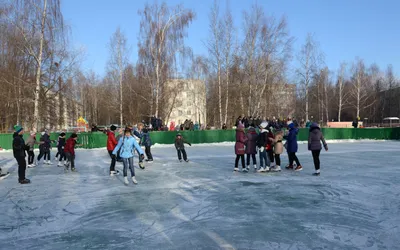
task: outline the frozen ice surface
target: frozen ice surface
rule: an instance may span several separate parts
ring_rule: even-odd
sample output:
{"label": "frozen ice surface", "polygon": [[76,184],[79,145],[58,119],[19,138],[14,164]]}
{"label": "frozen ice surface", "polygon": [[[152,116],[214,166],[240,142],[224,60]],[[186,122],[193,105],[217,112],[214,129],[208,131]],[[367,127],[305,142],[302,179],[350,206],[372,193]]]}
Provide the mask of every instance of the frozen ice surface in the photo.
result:
{"label": "frozen ice surface", "polygon": [[[0,249],[28,249],[32,250],[61,249],[287,249],[400,249],[400,243],[400,141],[340,143],[330,144],[329,152],[321,152],[321,176],[314,178],[312,159],[304,144],[300,145],[299,158],[304,168],[301,172],[286,171],[262,174],[233,172],[234,157],[232,144],[186,147],[191,163],[178,163],[174,146],[154,148],[155,163],[147,164],[145,170],[136,169],[138,185],[123,186],[122,176],[108,177],[109,157],[105,150],[77,150],[77,173],[64,173],[63,169],[53,166],[41,166],[27,170],[27,177],[33,181],[30,185],[17,185],[16,163],[9,152],[0,154],[1,167],[13,173],[0,183]],[[287,157],[283,156],[282,165],[286,165]],[[121,170],[121,164],[116,167]]]}

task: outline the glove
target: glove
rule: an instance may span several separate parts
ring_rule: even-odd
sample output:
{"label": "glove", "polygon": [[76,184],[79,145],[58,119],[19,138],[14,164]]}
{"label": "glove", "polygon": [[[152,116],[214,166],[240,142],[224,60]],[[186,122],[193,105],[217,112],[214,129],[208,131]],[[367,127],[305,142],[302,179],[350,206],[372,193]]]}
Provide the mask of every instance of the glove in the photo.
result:
{"label": "glove", "polygon": [[191,146],[191,143],[188,143],[189,146]]}
{"label": "glove", "polygon": [[144,154],[141,154],[140,157],[141,160],[144,160],[145,157]]}
{"label": "glove", "polygon": [[264,147],[260,147],[259,150],[260,152],[264,152],[265,148]]}
{"label": "glove", "polygon": [[114,159],[116,159],[116,155],[114,153],[111,157]]}

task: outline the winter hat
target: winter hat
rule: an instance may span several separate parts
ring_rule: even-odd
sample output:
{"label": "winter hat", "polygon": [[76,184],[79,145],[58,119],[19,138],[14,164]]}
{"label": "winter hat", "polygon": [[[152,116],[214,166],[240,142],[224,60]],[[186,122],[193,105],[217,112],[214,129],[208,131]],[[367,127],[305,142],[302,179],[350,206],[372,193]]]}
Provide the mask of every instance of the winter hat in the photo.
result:
{"label": "winter hat", "polygon": [[77,134],[75,133],[74,132],[71,136],[71,138],[77,138]]}
{"label": "winter hat", "polygon": [[289,129],[293,129],[295,127],[294,123],[289,123],[288,127]]}
{"label": "winter hat", "polygon": [[16,133],[20,133],[23,129],[22,126],[18,125],[16,125],[15,124],[14,129]]}
{"label": "winter hat", "polygon": [[46,132],[41,132],[41,134],[42,136],[46,134]]}
{"label": "winter hat", "polygon": [[116,126],[112,125],[111,125],[110,129],[111,131],[115,131],[117,129]]}
{"label": "winter hat", "polygon": [[63,131],[60,135],[62,137],[64,137],[66,135]]}
{"label": "winter hat", "polygon": [[130,127],[126,127],[124,132],[126,133],[127,132],[132,133],[132,129]]}
{"label": "winter hat", "polygon": [[287,124],[289,127],[290,124],[294,124],[293,123],[290,119],[288,122],[287,120]]}
{"label": "winter hat", "polygon": [[238,127],[239,129],[243,129],[244,127],[243,123],[239,122]]}
{"label": "winter hat", "polygon": [[177,136],[182,136],[181,133],[176,133],[178,134],[175,136],[179,137]]}
{"label": "winter hat", "polygon": [[263,121],[260,125],[260,127],[264,129],[268,127],[268,122],[267,121]]}
{"label": "winter hat", "polygon": [[144,132],[142,133],[148,133],[148,129],[146,128],[145,127],[142,131]]}

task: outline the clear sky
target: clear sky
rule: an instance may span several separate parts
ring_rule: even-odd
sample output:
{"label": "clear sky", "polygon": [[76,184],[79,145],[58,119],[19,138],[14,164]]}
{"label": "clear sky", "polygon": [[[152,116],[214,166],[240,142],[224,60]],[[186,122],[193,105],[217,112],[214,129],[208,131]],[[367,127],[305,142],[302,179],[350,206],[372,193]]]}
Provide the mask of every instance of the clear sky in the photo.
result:
{"label": "clear sky", "polygon": [[[336,71],[341,61],[352,62],[357,57],[363,58],[366,64],[377,63],[381,69],[386,70],[387,64],[392,64],[396,75],[400,77],[400,0],[260,0],[256,2],[262,7],[267,15],[272,15],[279,17],[283,15],[287,16],[290,34],[295,37],[294,53],[298,53],[300,46],[304,43],[307,33],[313,33],[325,56],[325,63],[332,70]],[[154,1],[134,0],[62,0],[62,9],[65,20],[71,26],[72,34],[71,41],[75,48],[83,47],[86,52],[83,64],[84,70],[92,70],[103,77],[109,53],[107,46],[111,36],[119,25],[127,37],[131,48],[130,61],[136,63],[137,55],[137,37],[139,33],[140,16],[138,14],[138,10],[143,8],[145,3]],[[209,34],[208,26],[209,22],[208,17],[213,0],[167,0],[168,5],[182,4],[196,12],[196,18],[189,29],[186,44],[192,48],[195,54],[206,55],[208,50],[203,45]],[[249,10],[256,1],[246,0],[230,0],[230,5],[236,26],[240,32],[243,10]],[[220,0],[220,7],[222,11],[226,5],[226,0]]]}

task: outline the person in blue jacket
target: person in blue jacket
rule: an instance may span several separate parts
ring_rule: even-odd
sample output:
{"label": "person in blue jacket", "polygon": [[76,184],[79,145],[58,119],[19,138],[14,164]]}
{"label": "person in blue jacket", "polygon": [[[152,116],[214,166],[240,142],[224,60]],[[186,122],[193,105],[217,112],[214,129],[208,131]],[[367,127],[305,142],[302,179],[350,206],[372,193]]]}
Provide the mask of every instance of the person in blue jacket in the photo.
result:
{"label": "person in blue jacket", "polygon": [[112,153],[113,157],[116,158],[117,153],[119,149],[121,149],[120,153],[120,157],[122,158],[124,168],[123,169],[124,181],[125,185],[128,185],[129,183],[127,176],[127,171],[128,167],[129,167],[131,174],[133,184],[137,184],[137,181],[135,177],[135,173],[133,163],[134,154],[133,153],[135,149],[138,151],[140,159],[143,160],[144,158],[144,153],[134,137],[132,135],[132,131],[130,128],[126,128],[125,131],[125,135],[119,139],[117,146],[115,148]]}
{"label": "person in blue jacket", "polygon": [[298,150],[297,135],[299,130],[295,125],[294,123],[290,123],[288,126],[289,131],[288,135],[284,136],[284,139],[288,140],[287,141],[287,145],[286,147],[289,158],[289,165],[285,168],[288,169],[293,169],[293,163],[295,160],[297,167],[296,165],[295,171],[301,171],[302,167],[296,155],[296,153]]}
{"label": "person in blue jacket", "polygon": [[152,162],[153,160],[153,158],[151,152],[152,141],[151,140],[148,129],[146,128],[145,127],[142,131],[141,145],[145,147],[145,152],[147,157],[146,161],[148,162]]}

